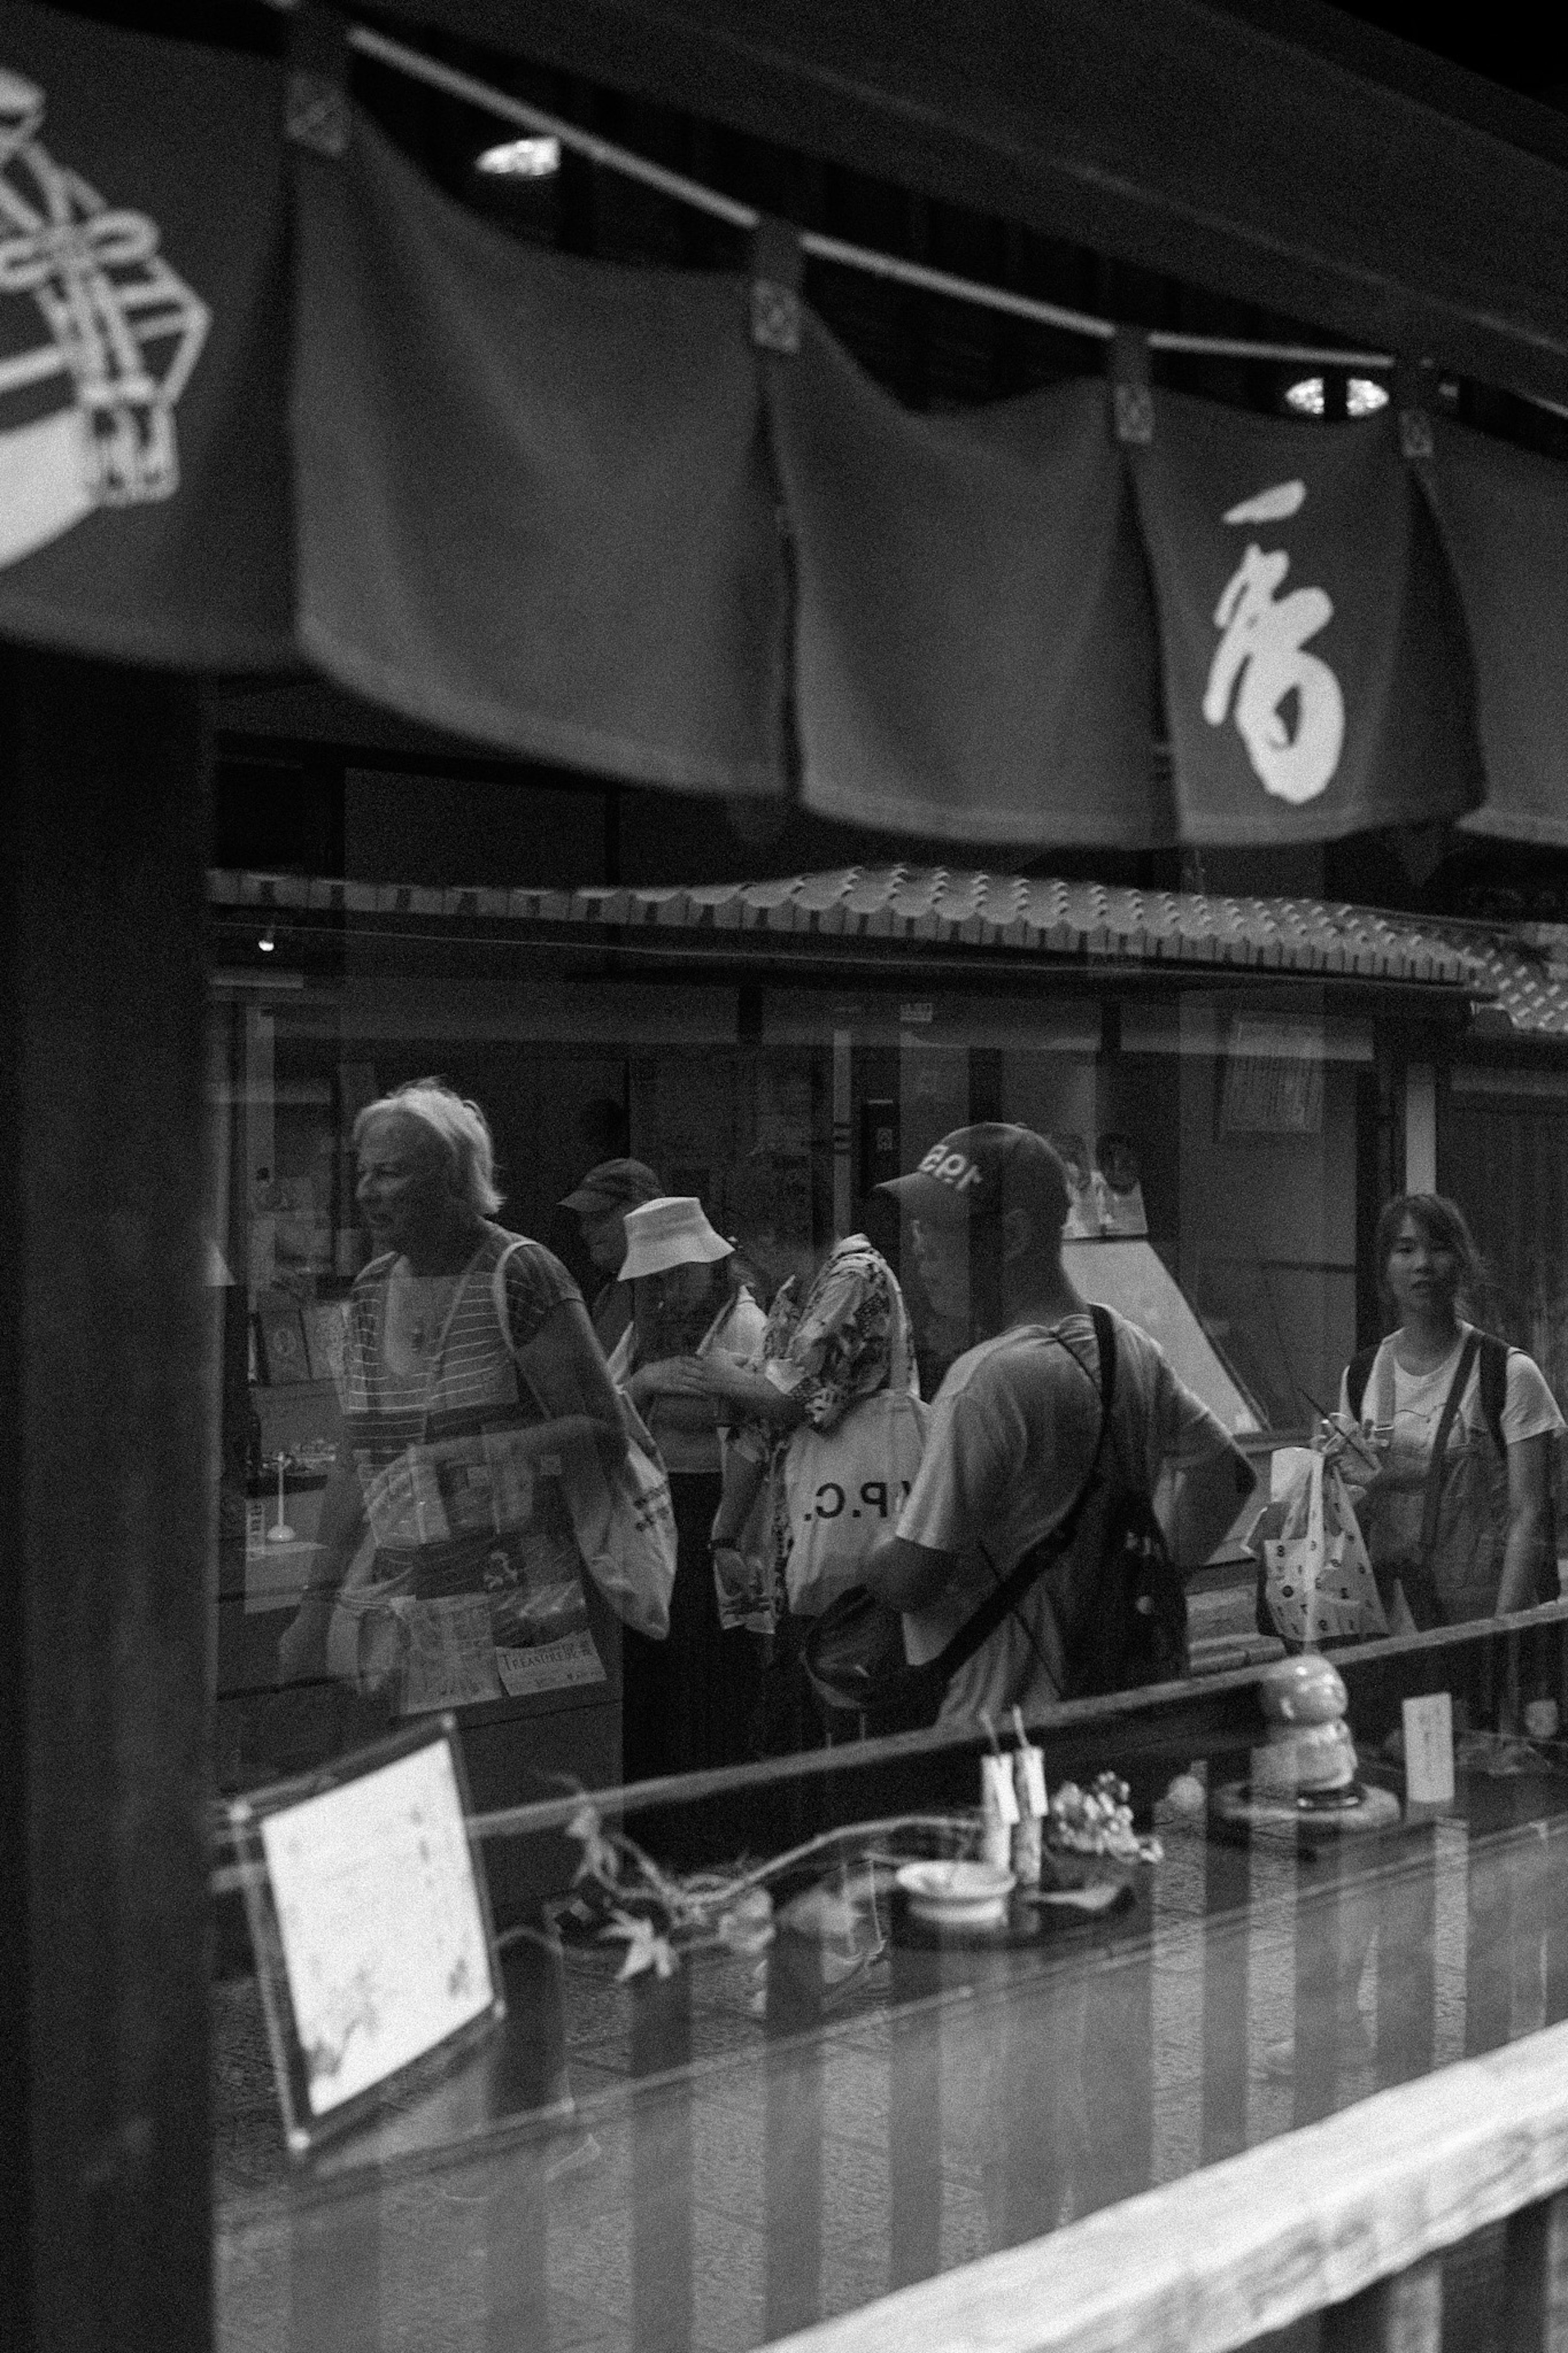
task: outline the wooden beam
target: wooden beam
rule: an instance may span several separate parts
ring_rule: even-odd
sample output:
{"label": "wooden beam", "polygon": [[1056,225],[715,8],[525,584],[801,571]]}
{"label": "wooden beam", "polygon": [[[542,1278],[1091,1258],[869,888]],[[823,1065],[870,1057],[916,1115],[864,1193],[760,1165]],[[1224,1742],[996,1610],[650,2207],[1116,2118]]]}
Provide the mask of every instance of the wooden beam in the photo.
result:
{"label": "wooden beam", "polygon": [[203,1289],[205,801],[194,688],[53,656],[8,652],[0,661],[0,1021],[8,1078],[0,1130],[0,1541],[5,1556],[0,1710],[9,1736],[0,1792],[6,1940],[16,1947],[0,2119],[12,2187],[0,2341],[46,2353],[89,2353],[111,2344],[202,2353],[211,2328],[206,1947],[207,1587],[213,1533],[214,1291]]}
{"label": "wooden beam", "polygon": [[1385,37],[1350,42],[1322,34],[1332,11],[1226,6],[1212,0],[988,0],[960,11],[934,0],[388,0],[386,12],[416,31],[432,25],[914,190],[1107,253],[1338,333],[1521,391],[1568,400],[1568,144],[1554,135],[1548,111],[1490,90],[1433,65],[1392,76],[1390,62],[1415,55]]}
{"label": "wooden beam", "polygon": [[1339,2115],[1037,2239],[784,2340],[778,2353],[900,2353],[911,2345],[984,2347],[986,2353],[1102,2353],[1109,2345],[1136,2346],[1141,2353],[1227,2353],[1320,2310],[1340,2308],[1325,2343],[1427,2351],[1442,2251],[1559,2191],[1568,2180],[1568,2027],[1560,2027],[1374,2096]]}

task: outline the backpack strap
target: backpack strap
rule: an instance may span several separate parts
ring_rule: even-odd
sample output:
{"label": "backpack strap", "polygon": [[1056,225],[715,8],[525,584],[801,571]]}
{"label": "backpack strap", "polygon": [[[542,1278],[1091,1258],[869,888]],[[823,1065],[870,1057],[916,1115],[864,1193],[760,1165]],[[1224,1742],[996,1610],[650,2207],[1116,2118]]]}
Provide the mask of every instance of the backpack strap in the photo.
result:
{"label": "backpack strap", "polygon": [[[914,1671],[933,1688],[942,1689],[1019,1605],[1047,1568],[1070,1548],[1097,1477],[1110,1426],[1116,1376],[1116,1345],[1113,1322],[1103,1307],[1089,1307],[1100,1361],[1099,1389],[1101,1419],[1089,1468],[1067,1512],[1021,1558],[1005,1578],[998,1578],[993,1590],[934,1659]],[[1058,1334],[1058,1343],[1087,1377],[1087,1369]]]}
{"label": "backpack strap", "polygon": [[1436,1544],[1444,1467],[1449,1437],[1473,1366],[1482,1345],[1481,1335],[1472,1328],[1467,1335],[1436,1429],[1426,1475],[1419,1557],[1421,1567],[1428,1573]]}
{"label": "backpack strap", "polygon": [[1347,1401],[1352,1416],[1359,1421],[1363,1416],[1363,1405],[1368,1382],[1380,1344],[1374,1344],[1370,1347],[1359,1352],[1349,1361],[1345,1374]]}
{"label": "backpack strap", "polygon": [[1507,1398],[1509,1344],[1501,1338],[1490,1334],[1479,1336],[1479,1388],[1483,1417],[1500,1458],[1506,1459],[1507,1443],[1502,1426],[1502,1416]]}
{"label": "backpack strap", "polygon": [[504,1245],[499,1253],[491,1271],[491,1300],[504,1345],[512,1363],[521,1404],[531,1402],[542,1418],[548,1419],[544,1407],[522,1365],[512,1330],[506,1279],[507,1265],[514,1253],[526,1246],[526,1237],[504,1234],[504,1229],[496,1229],[504,1238]]}

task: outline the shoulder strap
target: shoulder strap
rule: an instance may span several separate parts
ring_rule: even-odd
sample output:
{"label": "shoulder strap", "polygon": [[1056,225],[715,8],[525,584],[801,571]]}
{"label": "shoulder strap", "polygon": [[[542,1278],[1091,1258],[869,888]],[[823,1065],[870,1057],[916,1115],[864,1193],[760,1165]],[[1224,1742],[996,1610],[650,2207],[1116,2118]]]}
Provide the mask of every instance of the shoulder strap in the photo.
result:
{"label": "shoulder strap", "polygon": [[1429,1564],[1436,1544],[1444,1466],[1448,1440],[1470,1373],[1482,1343],[1480,1335],[1472,1328],[1467,1335],[1437,1426],[1426,1475],[1419,1557],[1424,1567]]}
{"label": "shoulder strap", "polygon": [[1114,1400],[1117,1374],[1117,1347],[1114,1322],[1109,1310],[1099,1304],[1090,1304],[1089,1314],[1096,1339],[1100,1368],[1100,1388],[1102,1417],[1100,1443],[1106,1436]]}
{"label": "shoulder strap", "polygon": [[1507,1444],[1502,1427],[1502,1416],[1507,1399],[1509,1343],[1494,1335],[1481,1335],[1479,1344],[1479,1387],[1483,1417],[1499,1455],[1506,1458]]}
{"label": "shoulder strap", "polygon": [[[1116,1377],[1115,1328],[1107,1310],[1094,1305],[1089,1311],[1100,1358],[1099,1393],[1101,1411],[1094,1451],[1083,1480],[1066,1513],[1022,1557],[1005,1579],[1001,1579],[934,1660],[917,1671],[934,1686],[944,1687],[1022,1601],[1049,1566],[1069,1550],[1096,1479],[1110,1430]],[[1058,1335],[1065,1353],[1087,1374],[1087,1368]]]}
{"label": "shoulder strap", "polygon": [[1345,1377],[1347,1400],[1351,1414],[1358,1420],[1362,1419],[1363,1404],[1369,1377],[1381,1344],[1374,1344],[1370,1347],[1359,1352],[1351,1359],[1346,1368]]}
{"label": "shoulder strap", "polygon": [[[520,1401],[531,1403],[543,1419],[550,1419],[546,1408],[524,1366],[513,1335],[506,1282],[506,1270],[514,1252],[531,1246],[528,1237],[509,1233],[503,1229],[492,1226],[491,1232],[502,1244],[492,1268],[490,1282],[492,1303],[503,1343],[511,1360],[519,1388]],[[616,1390],[622,1422],[635,1422],[637,1432],[647,1435],[624,1391]]]}
{"label": "shoulder strap", "polygon": [[910,1336],[907,1314],[900,1287],[889,1272],[889,1286],[890,1296],[889,1366],[889,1386],[894,1391],[919,1395],[919,1386]]}
{"label": "shoulder strap", "polygon": [[498,1255],[491,1272],[491,1298],[497,1320],[509,1355],[516,1361],[518,1352],[513,1339],[506,1285],[506,1268],[513,1253],[522,1246],[523,1237],[511,1236]]}

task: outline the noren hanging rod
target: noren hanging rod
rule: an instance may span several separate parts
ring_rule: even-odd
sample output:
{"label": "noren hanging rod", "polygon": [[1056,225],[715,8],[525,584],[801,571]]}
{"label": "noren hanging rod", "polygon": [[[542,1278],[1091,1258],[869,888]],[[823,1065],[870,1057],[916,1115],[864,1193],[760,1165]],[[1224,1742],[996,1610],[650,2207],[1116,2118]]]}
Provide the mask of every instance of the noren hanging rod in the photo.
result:
{"label": "noren hanging rod", "polygon": [[[348,32],[349,45],[360,54],[539,136],[547,136],[603,168],[618,173],[743,232],[755,230],[762,216],[754,208],[364,26],[354,25]],[[1116,325],[1093,315],[934,269],[811,230],[798,231],[801,250],[815,259],[1101,342],[1114,338]],[[1386,370],[1394,364],[1389,353],[1233,339],[1155,330],[1146,336],[1152,349],[1279,362]]]}

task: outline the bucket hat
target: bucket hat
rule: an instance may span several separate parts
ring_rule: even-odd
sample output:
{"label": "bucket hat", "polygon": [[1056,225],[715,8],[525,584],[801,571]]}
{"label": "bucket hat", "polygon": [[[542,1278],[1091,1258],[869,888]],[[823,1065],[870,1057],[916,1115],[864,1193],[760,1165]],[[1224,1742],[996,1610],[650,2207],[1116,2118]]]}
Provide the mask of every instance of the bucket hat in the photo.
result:
{"label": "bucket hat", "polygon": [[713,1229],[695,1197],[660,1197],[627,1210],[625,1224],[626,1252],[620,1271],[621,1281],[631,1281],[689,1263],[710,1263],[731,1254],[734,1246]]}

